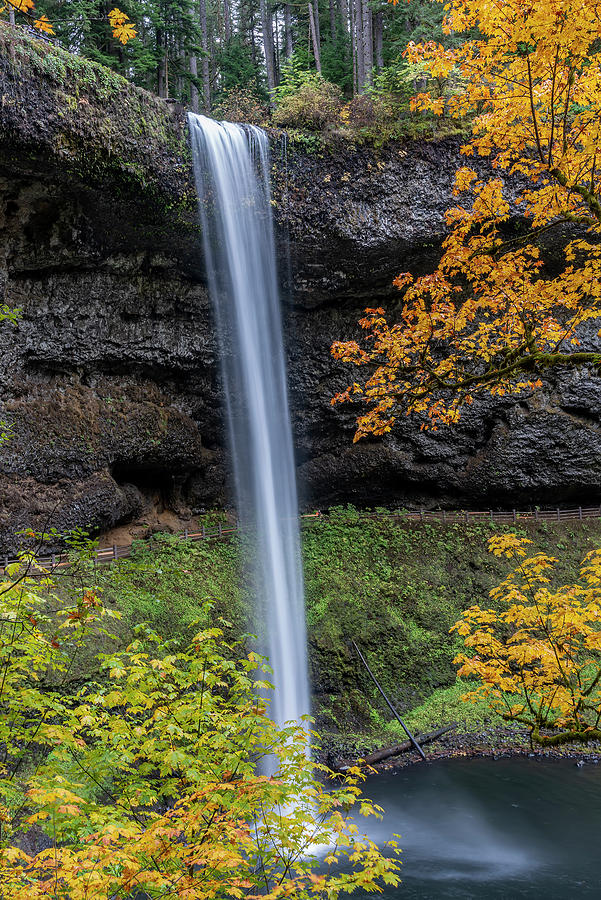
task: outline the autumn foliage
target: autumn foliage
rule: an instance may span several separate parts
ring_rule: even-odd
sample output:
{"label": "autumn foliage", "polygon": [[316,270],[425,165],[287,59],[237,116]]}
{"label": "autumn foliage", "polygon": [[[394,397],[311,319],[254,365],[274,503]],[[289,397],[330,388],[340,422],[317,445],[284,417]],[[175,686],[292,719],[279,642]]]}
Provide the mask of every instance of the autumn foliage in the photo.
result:
{"label": "autumn foliage", "polygon": [[455,658],[461,677],[478,680],[478,688],[463,698],[471,701],[484,694],[505,719],[526,725],[534,742],[549,746],[575,741],[584,742],[601,739],[601,550],[593,551],[584,558],[578,583],[552,587],[553,568],[557,560],[544,554],[527,557],[526,548],[531,541],[507,534],[494,537],[489,542],[491,551],[512,561],[515,568],[490,595],[496,606],[487,609],[476,604],[469,608],[451,630],[463,637],[466,649]]}
{"label": "autumn foliage", "polygon": [[[533,389],[546,369],[557,365],[600,367],[601,354],[595,341],[601,309],[601,178],[599,160],[601,149],[601,0],[453,0],[448,7],[445,31],[466,34],[466,43],[453,50],[431,43],[408,46],[409,61],[423,64],[433,79],[453,78],[454,90],[443,100],[438,93],[423,92],[413,99],[414,108],[471,122],[471,140],[462,148],[466,157],[480,157],[487,161],[476,170],[467,166],[457,171],[454,192],[459,202],[446,213],[448,232],[439,266],[430,274],[415,278],[404,272],[394,282],[403,294],[400,321],[391,325],[382,309],[368,309],[361,323],[365,340],[334,343],[333,356],[362,368],[366,375],[336,396],[332,402],[358,401],[368,408],[359,418],[356,438],[388,432],[399,414],[416,413],[425,428],[457,421],[461,408],[484,390],[496,395]],[[563,255],[556,251],[552,270],[545,268],[541,245],[562,228]]]}
{"label": "autumn foliage", "polygon": [[[17,12],[23,15],[24,21],[40,32],[47,35],[54,35],[54,28],[47,15],[43,14],[39,16],[35,13],[35,7],[34,0],[6,0],[0,10],[7,11],[13,15]],[[113,37],[122,44],[126,44],[132,39],[136,37],[136,30],[134,25],[129,19],[128,15],[115,7],[108,12],[108,19]]]}
{"label": "autumn foliage", "polygon": [[[0,587],[0,894],[12,900],[34,900],[49,896],[66,900],[131,897],[207,900],[214,898],[338,897],[359,887],[375,890],[380,883],[398,884],[397,863],[361,834],[356,818],[379,812],[361,793],[357,769],[330,790],[323,784],[330,774],[306,757],[306,729],[296,723],[277,729],[258,693],[270,674],[263,660],[241,644],[227,641],[222,627],[194,626],[188,646],[167,642],[143,627],[127,649],[100,656],[97,676],[74,689],[69,679],[75,658],[90,637],[106,635],[105,623],[117,614],[106,609],[93,585],[92,565],[74,566],[61,584],[50,571],[31,577],[31,559],[11,567]],[[23,834],[32,827],[44,833],[39,850],[23,850]],[[273,776],[261,773],[261,759],[270,757]],[[320,868],[312,848],[324,844]]]}

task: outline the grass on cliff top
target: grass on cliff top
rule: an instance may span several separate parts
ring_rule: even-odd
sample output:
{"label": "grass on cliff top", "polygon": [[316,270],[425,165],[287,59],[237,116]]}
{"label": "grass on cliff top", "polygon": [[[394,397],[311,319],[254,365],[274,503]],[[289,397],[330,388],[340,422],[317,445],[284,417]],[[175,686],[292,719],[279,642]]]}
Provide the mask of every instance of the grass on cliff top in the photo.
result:
{"label": "grass on cliff top", "polygon": [[[491,719],[486,704],[463,704],[459,697],[466,685],[457,684],[452,660],[460,646],[458,638],[448,632],[465,607],[483,600],[508,570],[508,563],[487,553],[487,538],[500,527],[487,524],[464,526],[361,519],[356,509],[338,509],[303,529],[303,543],[311,678],[314,692],[314,712],[319,730],[342,735],[357,731],[397,739],[391,717],[353,651],[351,641],[356,641],[393,702],[416,730],[426,730],[457,719],[471,731]],[[239,587],[249,582],[244,572],[239,541],[194,543],[167,536],[154,539],[153,546],[139,542],[132,557],[98,571],[105,601],[122,612],[118,640],[128,642],[136,625],[146,623],[166,637],[188,637],[191,623],[203,615],[204,601],[211,600],[213,622],[224,618],[230,638],[250,630],[248,590]],[[532,552],[543,550],[559,558],[557,580],[564,583],[575,577],[584,553],[601,545],[601,520],[519,525],[517,530],[533,539]]]}

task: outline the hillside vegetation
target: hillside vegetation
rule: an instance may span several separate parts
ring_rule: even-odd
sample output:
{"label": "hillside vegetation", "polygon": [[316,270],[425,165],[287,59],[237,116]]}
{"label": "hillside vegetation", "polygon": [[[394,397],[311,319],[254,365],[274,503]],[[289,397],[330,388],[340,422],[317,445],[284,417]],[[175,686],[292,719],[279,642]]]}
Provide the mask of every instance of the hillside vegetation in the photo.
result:
{"label": "hillside vegetation", "polygon": [[[509,569],[508,563],[487,553],[487,538],[505,527],[497,524],[447,525],[360,518],[357,509],[339,508],[302,530],[311,675],[314,693],[314,712],[319,730],[342,736],[357,732],[376,738],[387,730],[390,717],[353,652],[351,642],[356,640],[388,694],[402,712],[418,710],[414,717],[418,727],[459,716],[471,726],[485,711],[461,705],[452,660],[461,642],[448,631],[466,607],[483,600]],[[136,544],[132,557],[97,571],[105,602],[124,614],[116,626],[120,641],[127,642],[136,626],[144,622],[167,638],[186,640],[193,622],[206,615],[206,600],[212,603],[211,619],[235,637],[253,628],[245,582],[240,541],[192,543],[167,535]],[[534,550],[559,557],[557,578],[569,582],[585,553],[601,545],[601,523],[590,519],[582,522],[523,524],[511,529],[531,537]],[[78,677],[84,677],[85,659],[80,658]]]}

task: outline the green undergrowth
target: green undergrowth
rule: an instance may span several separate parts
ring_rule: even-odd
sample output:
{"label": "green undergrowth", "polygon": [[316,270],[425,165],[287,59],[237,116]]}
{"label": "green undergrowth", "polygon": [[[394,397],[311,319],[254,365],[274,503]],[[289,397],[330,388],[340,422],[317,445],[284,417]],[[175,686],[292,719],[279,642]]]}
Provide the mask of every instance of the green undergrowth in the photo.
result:
{"label": "green undergrowth", "polygon": [[[388,695],[413,728],[424,731],[455,720],[471,731],[491,721],[485,703],[463,704],[460,698],[467,685],[457,683],[452,659],[461,645],[448,631],[467,606],[488,600],[488,593],[507,572],[510,564],[487,553],[487,539],[498,530],[516,530],[532,538],[532,549],[559,557],[557,577],[562,583],[574,579],[584,553],[601,545],[601,522],[594,520],[561,524],[529,523],[510,528],[491,524],[438,524],[361,518],[355,509],[341,508],[303,528],[303,547],[311,676],[314,695],[314,714],[320,731],[338,735],[361,733],[395,740],[398,728],[355,654],[352,641],[359,646]],[[248,610],[248,579],[239,540],[193,543],[165,535],[136,545],[131,557],[97,571],[105,602],[123,614],[116,626],[119,643],[128,642],[136,625],[145,623],[168,638],[188,638],[193,621],[202,617],[205,600],[211,600],[213,620],[235,636],[252,628]],[[81,660],[76,677],[85,677],[86,660]]]}
{"label": "green undergrowth", "polygon": [[[459,732],[472,732],[491,725],[503,725],[503,720],[499,715],[490,709],[488,702],[482,698],[475,702],[466,702],[461,699],[468,691],[476,687],[476,683],[463,681],[459,679],[451,686],[437,689],[421,704],[408,712],[405,717],[406,725],[416,733],[425,733],[435,729],[439,726],[456,722]],[[402,739],[405,733],[399,723],[394,720],[387,727],[387,732]]]}

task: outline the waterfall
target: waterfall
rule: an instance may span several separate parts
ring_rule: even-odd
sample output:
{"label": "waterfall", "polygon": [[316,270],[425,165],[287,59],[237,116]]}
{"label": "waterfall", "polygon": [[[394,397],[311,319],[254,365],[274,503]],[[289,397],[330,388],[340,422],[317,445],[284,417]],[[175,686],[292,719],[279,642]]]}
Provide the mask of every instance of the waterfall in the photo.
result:
{"label": "waterfall", "polygon": [[268,138],[260,128],[216,121],[190,112],[189,119],[195,176],[199,202],[207,277],[217,325],[239,518],[252,546],[255,605],[255,629],[272,666],[275,691],[271,701],[271,717],[280,725],[310,712],[306,651],[306,635],[297,496],[270,194],[270,159]]}

